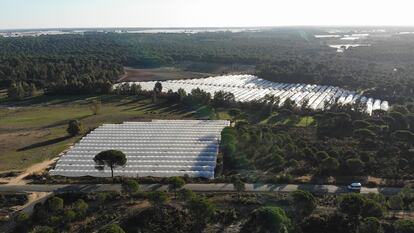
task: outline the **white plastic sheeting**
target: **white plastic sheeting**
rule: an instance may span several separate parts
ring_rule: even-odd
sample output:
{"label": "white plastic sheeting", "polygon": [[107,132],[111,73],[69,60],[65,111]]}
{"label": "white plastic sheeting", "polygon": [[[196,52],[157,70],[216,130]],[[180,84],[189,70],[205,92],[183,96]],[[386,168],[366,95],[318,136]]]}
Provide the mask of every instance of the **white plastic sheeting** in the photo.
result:
{"label": "white plastic sheeting", "polygon": [[95,155],[102,151],[112,149],[121,151],[127,155],[127,164],[123,167],[114,168],[114,175],[130,177],[147,176],[159,177],[182,176],[213,178],[221,133],[224,127],[229,126],[229,122],[221,120],[154,120],[150,122],[125,122],[121,124],[106,124],[94,130],[84,137],[59,159],[54,169],[50,171],[50,175],[58,175],[72,177],[90,176],[99,177],[111,177],[111,170],[107,167],[102,170],[96,168],[93,159]]}
{"label": "white plastic sheeting", "polygon": [[[213,96],[215,92],[220,91],[230,92],[234,94],[236,101],[245,102],[261,99],[267,94],[271,94],[280,97],[280,105],[288,98],[294,101],[299,106],[306,100],[308,100],[308,108],[324,110],[326,101],[332,103],[336,101],[341,104],[350,104],[359,101],[366,106],[366,111],[370,114],[375,110],[381,110],[388,111],[389,106],[387,101],[369,99],[354,92],[337,87],[306,84],[290,84],[273,82],[261,79],[253,75],[225,75],[198,79],[190,79],[162,81],[163,89],[164,93],[170,90],[176,92],[179,88],[183,88],[189,94],[194,88],[199,88],[209,93]],[[143,90],[152,91],[156,81],[148,81],[144,82],[127,82],[131,85],[135,83],[141,85]],[[122,85],[123,83],[114,85],[114,89],[118,85]]]}

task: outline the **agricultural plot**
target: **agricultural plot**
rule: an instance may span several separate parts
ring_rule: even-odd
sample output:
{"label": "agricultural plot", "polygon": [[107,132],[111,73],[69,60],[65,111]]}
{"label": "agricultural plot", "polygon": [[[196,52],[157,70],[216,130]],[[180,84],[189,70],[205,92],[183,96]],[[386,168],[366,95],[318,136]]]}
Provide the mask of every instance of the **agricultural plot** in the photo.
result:
{"label": "agricultural plot", "polygon": [[[211,77],[200,79],[170,80],[161,82],[163,86],[163,91],[167,92],[169,90],[176,91],[181,87],[188,93],[195,88],[199,88],[214,95],[215,92],[220,91],[230,92],[234,94],[236,101],[245,102],[262,99],[267,94],[275,95],[280,98],[280,105],[287,99],[294,101],[298,106],[302,106],[305,100],[308,107],[315,110],[321,110],[325,109],[327,103],[351,104],[356,103],[362,104],[368,114],[372,114],[373,111],[378,110],[388,111],[389,105],[387,101],[382,101],[378,99],[368,98],[353,91],[346,90],[342,88],[332,86],[303,84],[278,83],[265,80],[252,75],[226,75],[224,76]],[[134,83],[140,85],[143,90],[152,91],[156,81],[149,81],[147,82],[129,82],[130,86]],[[121,85],[122,83],[114,85]]]}
{"label": "agricultural plot", "polygon": [[182,176],[213,178],[215,169],[221,131],[224,127],[229,126],[229,122],[224,120],[153,120],[149,122],[125,122],[121,124],[106,124],[94,130],[71,148],[69,152],[62,156],[54,169],[49,172],[53,175],[59,175],[73,177],[89,176],[100,177],[111,177],[111,170],[107,167],[103,169],[97,169],[93,159],[95,155],[104,150],[119,150],[126,154],[127,162],[125,166],[114,169],[114,175],[130,177],[146,176],[159,177]]}

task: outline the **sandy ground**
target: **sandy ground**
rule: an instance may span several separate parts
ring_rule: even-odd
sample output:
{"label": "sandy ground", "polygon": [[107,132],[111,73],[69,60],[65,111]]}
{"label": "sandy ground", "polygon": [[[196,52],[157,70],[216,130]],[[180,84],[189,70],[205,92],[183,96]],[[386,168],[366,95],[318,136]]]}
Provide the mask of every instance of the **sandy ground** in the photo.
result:
{"label": "sandy ground", "polygon": [[47,160],[43,162],[36,164],[32,165],[19,175],[17,177],[5,178],[0,179],[0,182],[3,183],[8,183],[5,185],[23,185],[27,184],[27,182],[24,178],[29,175],[40,172],[46,169],[56,162],[57,161],[59,157],[57,157],[50,160]]}
{"label": "sandy ground", "polygon": [[30,213],[33,209],[33,207],[36,203],[41,202],[47,199],[52,193],[46,192],[36,192],[28,194],[28,200],[24,205],[20,206],[13,207],[14,211],[19,211],[24,210],[24,212]]}
{"label": "sandy ground", "polygon": [[[23,172],[19,175],[17,177],[5,178],[0,179],[0,183],[1,182],[8,183],[4,185],[24,185],[28,182],[24,178],[29,175],[35,173],[41,172],[43,171],[56,162],[59,157],[57,157],[50,160],[47,160],[37,164],[35,164],[28,168]],[[28,213],[31,213],[35,204],[41,202],[42,202],[52,195],[52,193],[50,192],[34,192],[28,194],[28,200],[25,204],[21,206],[17,206],[13,207],[14,213],[21,211]]]}

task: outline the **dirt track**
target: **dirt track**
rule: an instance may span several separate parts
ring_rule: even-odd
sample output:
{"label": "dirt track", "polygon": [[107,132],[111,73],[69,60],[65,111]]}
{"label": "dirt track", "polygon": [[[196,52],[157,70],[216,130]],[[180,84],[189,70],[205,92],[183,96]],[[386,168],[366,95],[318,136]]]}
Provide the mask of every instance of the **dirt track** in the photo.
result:
{"label": "dirt track", "polygon": [[46,169],[57,161],[58,157],[57,157],[50,160],[47,160],[37,164],[35,164],[26,169],[23,173],[19,174],[17,177],[5,178],[0,179],[0,182],[7,183],[7,185],[23,185],[27,184],[27,182],[24,178],[29,175],[40,172]]}

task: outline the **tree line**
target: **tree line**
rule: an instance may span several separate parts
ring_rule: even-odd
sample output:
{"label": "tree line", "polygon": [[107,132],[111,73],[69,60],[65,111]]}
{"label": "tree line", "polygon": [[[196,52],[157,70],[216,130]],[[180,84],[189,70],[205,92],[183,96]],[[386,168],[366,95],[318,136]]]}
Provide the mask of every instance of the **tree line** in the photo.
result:
{"label": "tree line", "polygon": [[141,34],[89,33],[82,35],[43,36],[32,38],[0,38],[0,86],[9,87],[12,82],[26,81],[29,85],[34,83],[38,89],[57,87],[56,94],[65,89],[74,94],[95,91],[89,86],[96,84],[100,93],[102,88],[98,82],[114,81],[123,73],[122,66],[144,67],[179,66],[187,62],[206,64],[206,69],[196,65],[183,66],[187,69],[199,69],[210,72],[208,64],[243,64],[256,66],[256,72],[260,77],[273,81],[293,83],[297,82],[338,86],[362,92],[369,96],[389,100],[393,103],[403,103],[411,101],[414,93],[413,63],[414,57],[411,37],[376,39],[371,46],[351,49],[340,55],[319,40],[313,37],[314,29],[295,29],[277,29],[260,32],[180,34]]}
{"label": "tree line", "polygon": [[[260,194],[252,195],[248,193],[234,194],[227,194],[225,199],[220,198],[221,195],[197,193],[183,187],[185,183],[184,179],[179,177],[170,177],[169,182],[168,192],[162,191],[142,192],[137,182],[133,179],[124,180],[122,192],[74,193],[60,193],[42,203],[36,204],[32,215],[23,213],[15,217],[16,227],[14,232],[50,233],[68,231],[108,233],[151,232],[170,232],[174,233],[195,232],[204,232],[212,229],[212,226],[219,226],[223,229],[229,229],[236,224],[240,226],[236,232],[315,233],[328,233],[332,232],[345,233],[406,233],[414,231],[414,220],[395,219],[395,211],[407,210],[414,203],[413,192],[410,187],[406,187],[399,193],[390,197],[386,197],[381,194],[372,194],[364,195],[357,193],[349,193],[331,196],[315,194],[303,190],[299,190],[286,194]],[[240,188],[244,185],[243,181],[238,181]],[[150,203],[143,206],[143,201]],[[134,209],[126,212],[125,208]],[[318,210],[323,207],[325,211]]]}

